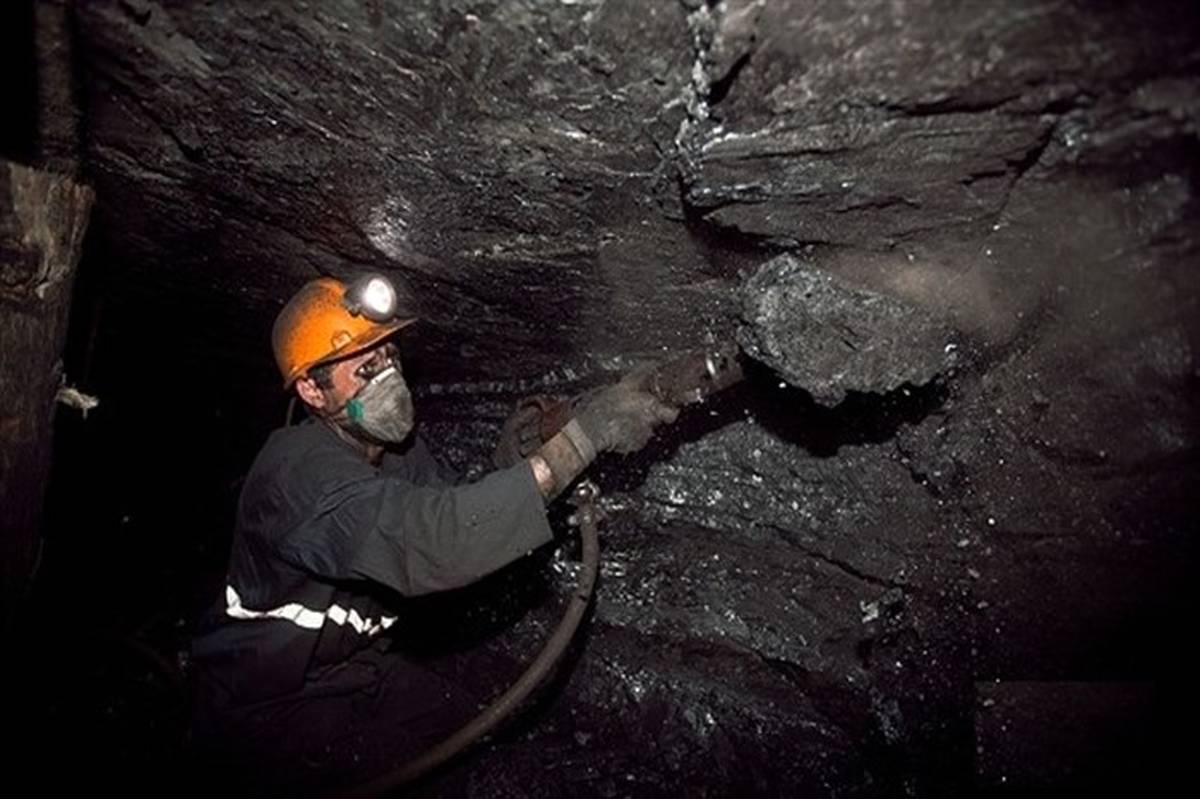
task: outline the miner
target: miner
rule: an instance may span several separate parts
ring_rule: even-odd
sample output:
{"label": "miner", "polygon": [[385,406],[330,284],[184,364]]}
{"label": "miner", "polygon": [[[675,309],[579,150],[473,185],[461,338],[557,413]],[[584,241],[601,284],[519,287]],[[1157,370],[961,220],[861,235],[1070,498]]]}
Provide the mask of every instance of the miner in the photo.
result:
{"label": "miner", "polygon": [[396,338],[416,318],[411,294],[377,273],[346,284],[327,277],[308,282],[283,308],[274,325],[271,343],[285,389],[293,390],[309,412],[306,421],[274,431],[253,463],[239,498],[229,566],[221,598],[195,638],[192,655],[195,675],[194,742],[208,764],[267,785],[309,785],[358,780],[422,752],[469,718],[476,707],[471,692],[424,669],[391,646],[403,623],[396,599],[464,587],[552,540],[545,509],[602,451],[632,452],[646,445],[657,425],[674,420],[678,410],[661,403],[632,376],[589,395],[562,430],[542,442],[536,412],[523,411],[505,426],[498,451],[502,465],[473,483],[455,483],[446,476],[414,429],[414,409]]}

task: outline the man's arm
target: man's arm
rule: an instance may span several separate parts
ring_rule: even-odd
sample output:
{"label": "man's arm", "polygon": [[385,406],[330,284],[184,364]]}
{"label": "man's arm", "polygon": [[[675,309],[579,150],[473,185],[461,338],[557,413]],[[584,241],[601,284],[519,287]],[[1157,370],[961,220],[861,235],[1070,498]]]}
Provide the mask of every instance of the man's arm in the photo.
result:
{"label": "man's arm", "polygon": [[328,579],[369,579],[409,596],[462,587],[502,567],[552,539],[541,492],[529,467],[523,462],[509,469],[494,471],[475,483],[445,487],[420,486],[388,475],[349,480],[327,489],[301,524],[286,536],[284,555],[305,570]]}
{"label": "man's arm", "polygon": [[591,463],[597,455],[595,447],[576,419],[571,419],[564,428],[538,449],[528,460],[531,469],[542,496],[549,502],[563,492]]}
{"label": "man's arm", "polygon": [[587,468],[600,452],[630,453],[639,450],[649,442],[657,425],[675,421],[679,409],[666,405],[644,388],[642,380],[645,373],[636,373],[588,398],[571,419],[527,460],[543,497],[548,502],[560,494]]}
{"label": "man's arm", "polygon": [[528,553],[552,538],[543,506],[569,486],[600,452],[630,453],[647,444],[657,424],[673,421],[679,413],[644,390],[636,374],[592,395],[567,424],[529,458],[509,468],[495,471],[472,484],[448,487],[421,486],[383,474],[367,478],[353,470],[320,487],[314,509],[286,539],[288,550],[303,568],[331,579],[368,578],[409,596],[464,586]]}

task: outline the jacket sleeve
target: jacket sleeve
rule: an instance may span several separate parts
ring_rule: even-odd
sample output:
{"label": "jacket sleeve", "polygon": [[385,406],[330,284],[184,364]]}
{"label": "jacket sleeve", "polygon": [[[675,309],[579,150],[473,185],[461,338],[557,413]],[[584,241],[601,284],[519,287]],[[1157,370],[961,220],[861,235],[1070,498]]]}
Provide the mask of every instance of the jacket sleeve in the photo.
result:
{"label": "jacket sleeve", "polygon": [[552,539],[541,495],[528,465],[523,463],[489,474],[475,483],[457,486],[424,486],[390,475],[347,476],[323,487],[310,512],[287,536],[285,555],[303,569],[327,579],[369,579],[409,596],[464,586],[524,555]]}
{"label": "jacket sleeve", "polygon": [[425,486],[448,486],[459,482],[453,471],[443,466],[432,454],[421,436],[415,435],[412,445],[404,455],[389,461],[385,457],[385,463],[389,463],[394,473],[411,482]]}

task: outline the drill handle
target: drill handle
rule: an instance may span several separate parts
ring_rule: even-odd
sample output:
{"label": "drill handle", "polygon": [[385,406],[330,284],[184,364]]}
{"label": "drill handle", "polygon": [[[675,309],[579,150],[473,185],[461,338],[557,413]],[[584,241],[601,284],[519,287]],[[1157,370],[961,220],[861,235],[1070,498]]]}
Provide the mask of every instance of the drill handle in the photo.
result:
{"label": "drill handle", "polygon": [[709,396],[741,381],[745,377],[740,358],[740,351],[735,343],[727,342],[719,346],[690,352],[666,362],[652,370],[647,382],[647,389],[663,402],[675,406],[681,406],[702,401]]}
{"label": "drill handle", "polygon": [[[718,346],[690,352],[654,367],[643,379],[643,386],[663,403],[677,407],[698,402],[741,381],[745,377],[738,346],[732,342],[726,342]],[[543,441],[548,441],[571,419],[580,402],[587,397],[586,393],[579,396],[543,405],[540,429]]]}

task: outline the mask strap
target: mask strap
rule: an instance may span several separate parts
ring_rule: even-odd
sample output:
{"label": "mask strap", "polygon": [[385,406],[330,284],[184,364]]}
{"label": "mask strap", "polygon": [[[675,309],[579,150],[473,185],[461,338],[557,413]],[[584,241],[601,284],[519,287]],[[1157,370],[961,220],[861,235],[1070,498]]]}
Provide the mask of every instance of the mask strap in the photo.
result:
{"label": "mask strap", "polygon": [[353,405],[363,392],[394,372],[399,371],[394,363],[390,364],[373,377],[351,396],[335,411],[331,413],[331,417],[341,416],[345,411],[345,417],[351,421],[358,421],[361,417],[361,404]]}

